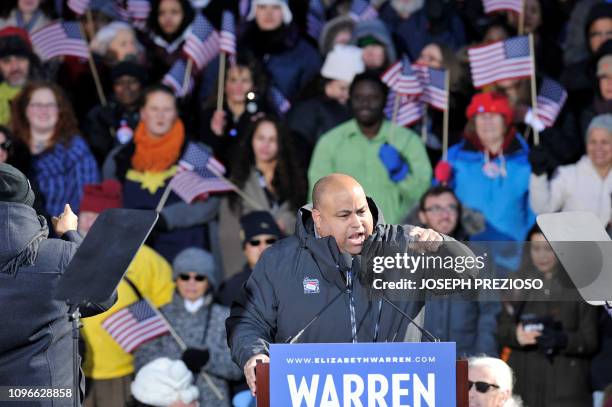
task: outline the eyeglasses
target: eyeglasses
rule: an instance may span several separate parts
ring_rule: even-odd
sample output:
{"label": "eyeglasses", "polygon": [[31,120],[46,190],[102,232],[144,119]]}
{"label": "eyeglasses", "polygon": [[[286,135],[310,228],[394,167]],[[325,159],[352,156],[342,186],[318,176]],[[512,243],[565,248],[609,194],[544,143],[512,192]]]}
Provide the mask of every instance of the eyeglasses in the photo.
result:
{"label": "eyeglasses", "polygon": [[0,143],[0,149],[7,151],[9,150],[12,144],[13,143],[9,140],[4,141],[6,142]]}
{"label": "eyeglasses", "polygon": [[[253,240],[249,240],[248,243],[253,246],[259,246],[262,242],[262,240],[260,239],[251,239]],[[276,238],[270,238],[263,240],[266,244],[270,245],[274,244],[277,240]]]}
{"label": "eyeglasses", "polygon": [[26,107],[36,110],[56,110],[59,108],[58,107],[57,103],[38,103],[34,102],[36,103],[31,103]]}
{"label": "eyeglasses", "polygon": [[444,212],[453,213],[457,213],[458,211],[458,205],[452,204],[444,207],[438,205],[434,205],[428,208],[423,209],[425,212],[429,212],[435,214],[439,214]]}
{"label": "eyeglasses", "polygon": [[183,281],[188,281],[193,278],[194,280],[198,282],[202,282],[206,280],[206,277],[201,275],[196,275],[192,277],[191,275],[187,274],[179,274],[178,278]]}
{"label": "eyeglasses", "polygon": [[468,391],[471,390],[472,386],[475,385],[476,391],[480,392],[481,393],[487,393],[491,387],[498,389],[500,389],[498,385],[480,381],[472,382],[473,381],[468,381]]}

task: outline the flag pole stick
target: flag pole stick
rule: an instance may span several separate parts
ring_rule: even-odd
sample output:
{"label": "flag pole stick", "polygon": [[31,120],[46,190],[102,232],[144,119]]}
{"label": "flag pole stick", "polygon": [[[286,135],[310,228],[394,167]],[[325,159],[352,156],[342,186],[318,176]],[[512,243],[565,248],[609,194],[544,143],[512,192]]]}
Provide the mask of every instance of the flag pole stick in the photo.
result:
{"label": "flag pole stick", "polygon": [[182,88],[185,92],[185,96],[187,95],[188,91],[189,81],[191,77],[191,74],[193,66],[193,62],[191,58],[189,58],[187,64],[183,81]]}
{"label": "flag pole stick", "polygon": [[450,93],[449,89],[450,85],[450,70],[446,69],[445,72],[445,92],[446,104],[445,109],[443,113],[443,133],[442,160],[447,160],[448,144],[449,119],[450,96],[449,93]]}
{"label": "flag pole stick", "polygon": [[217,106],[217,111],[222,111],[223,109],[224,92],[225,70],[226,60],[227,56],[226,52],[221,52],[220,59],[219,71],[218,76],[218,83]]}
{"label": "flag pole stick", "polygon": [[399,104],[401,96],[398,92],[395,93],[394,102],[392,116],[390,133],[389,138],[391,145],[394,141],[395,130],[397,119],[399,107]]}
{"label": "flag pole stick", "polygon": [[[103,107],[107,106],[107,101],[103,91],[98,72],[90,50],[88,45],[87,45],[88,59],[89,66],[93,77],[99,99]],[[79,25],[81,34],[86,42],[87,43],[87,36],[82,21]],[[89,24],[93,26],[93,18],[90,10],[88,9],[86,12],[86,17]]]}
{"label": "flag pole stick", "polygon": [[522,36],[524,33],[524,24],[525,4],[525,0],[521,0],[521,11],[519,14],[519,23],[518,32],[519,36]]}
{"label": "flag pole stick", "polygon": [[[164,321],[171,335],[178,345],[181,350],[181,353],[185,351],[188,348],[186,344],[182,339],[176,332],[170,323],[160,311],[150,302],[148,298],[144,298],[145,302],[146,301],[157,316]],[[212,381],[207,373],[201,370],[200,374],[204,379],[208,385],[215,394],[219,400],[225,400],[222,394],[215,384]]]}
{"label": "flag pole stick", "polygon": [[428,109],[427,105],[425,105],[421,121],[422,121],[421,130],[421,139],[424,145],[425,145],[427,141],[427,137],[428,129],[427,130],[428,122],[427,117]]}
{"label": "flag pole stick", "polygon": [[[537,118],[537,101],[536,86],[535,63],[535,58],[534,45],[533,34],[529,34],[529,40],[530,54],[532,59],[531,80],[531,91],[532,113],[534,118]],[[539,131],[535,128],[533,128],[534,136],[534,145],[539,145]]]}
{"label": "flag pole stick", "polygon": [[[258,202],[247,194],[234,183],[220,173],[212,167],[207,167],[214,175],[222,180],[232,186],[234,192],[235,192],[247,203],[253,207],[257,210],[268,210],[262,207]],[[168,198],[171,191],[171,183],[169,181],[155,210],[156,213],[160,214]]]}
{"label": "flag pole stick", "polygon": [[165,189],[155,210],[156,213],[160,214],[168,198],[171,191],[170,185],[169,181],[168,184]]}
{"label": "flag pole stick", "polygon": [[154,312],[159,318],[163,320],[167,327],[169,332],[178,345],[181,349],[181,351],[187,350],[187,346],[180,336],[176,332],[165,316],[152,304],[148,298],[142,297],[148,304]]}
{"label": "flag pole stick", "polygon": [[234,192],[235,192],[247,203],[256,209],[266,211],[267,209],[262,207],[258,202],[247,194],[234,183],[219,172],[211,166],[212,167],[207,167],[213,174],[225,182],[232,186]]}

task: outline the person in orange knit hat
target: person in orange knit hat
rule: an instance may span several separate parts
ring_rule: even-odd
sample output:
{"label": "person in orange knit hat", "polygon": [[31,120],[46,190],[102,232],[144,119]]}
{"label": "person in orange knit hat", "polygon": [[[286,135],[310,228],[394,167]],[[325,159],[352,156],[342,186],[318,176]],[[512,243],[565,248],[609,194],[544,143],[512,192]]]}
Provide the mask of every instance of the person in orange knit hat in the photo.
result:
{"label": "person in orange knit hat", "polygon": [[[131,398],[130,386],[133,379],[134,369],[134,360],[133,355],[124,351],[102,327],[103,320],[144,297],[158,308],[170,302],[174,292],[174,284],[172,278],[172,269],[163,257],[147,246],[143,246],[139,250],[117,289],[119,298],[114,306],[103,314],[82,320],[83,324],[82,333],[85,340],[85,351],[83,369],[88,380],[85,407],[109,407],[129,405]],[[117,180],[107,180],[100,184],[90,184],[85,186],[79,216],[78,231],[84,234],[88,232],[100,213],[108,209],[122,207],[122,186]]]}

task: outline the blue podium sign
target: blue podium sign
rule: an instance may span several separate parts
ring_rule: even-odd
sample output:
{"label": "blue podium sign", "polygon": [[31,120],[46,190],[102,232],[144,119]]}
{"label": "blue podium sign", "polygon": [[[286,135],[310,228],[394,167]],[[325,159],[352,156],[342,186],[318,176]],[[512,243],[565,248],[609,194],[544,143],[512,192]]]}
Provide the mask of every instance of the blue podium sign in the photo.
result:
{"label": "blue podium sign", "polygon": [[427,407],[440,406],[451,407],[456,406],[456,343],[392,343],[320,344],[272,344],[270,348],[270,407]]}

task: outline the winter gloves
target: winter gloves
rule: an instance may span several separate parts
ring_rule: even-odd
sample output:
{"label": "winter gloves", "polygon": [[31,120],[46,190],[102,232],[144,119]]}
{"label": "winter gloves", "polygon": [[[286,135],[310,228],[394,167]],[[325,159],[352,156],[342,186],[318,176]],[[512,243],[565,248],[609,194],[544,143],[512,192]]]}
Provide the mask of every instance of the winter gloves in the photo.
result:
{"label": "winter gloves", "polygon": [[535,175],[550,174],[554,171],[559,164],[559,162],[556,157],[552,154],[546,146],[542,144],[532,147],[529,153],[529,162],[530,162],[532,171]]}
{"label": "winter gloves", "polygon": [[439,183],[444,185],[448,185],[451,180],[452,176],[452,167],[448,161],[440,160],[436,165],[434,172],[434,177]]}
{"label": "winter gloves", "polygon": [[210,356],[209,351],[205,349],[187,348],[183,353],[181,358],[187,367],[194,375],[198,375],[202,369],[202,368],[208,361]]}
{"label": "winter gloves", "polygon": [[401,181],[409,175],[410,171],[408,164],[404,159],[396,148],[386,142],[381,147],[379,151],[379,157],[386,168],[388,172],[390,179],[396,183]]}
{"label": "winter gloves", "polygon": [[568,344],[568,338],[567,334],[563,331],[561,327],[557,326],[551,328],[545,328],[541,336],[537,337],[536,341],[537,341],[538,350],[546,356],[551,358],[555,355],[560,351],[566,348]]}

